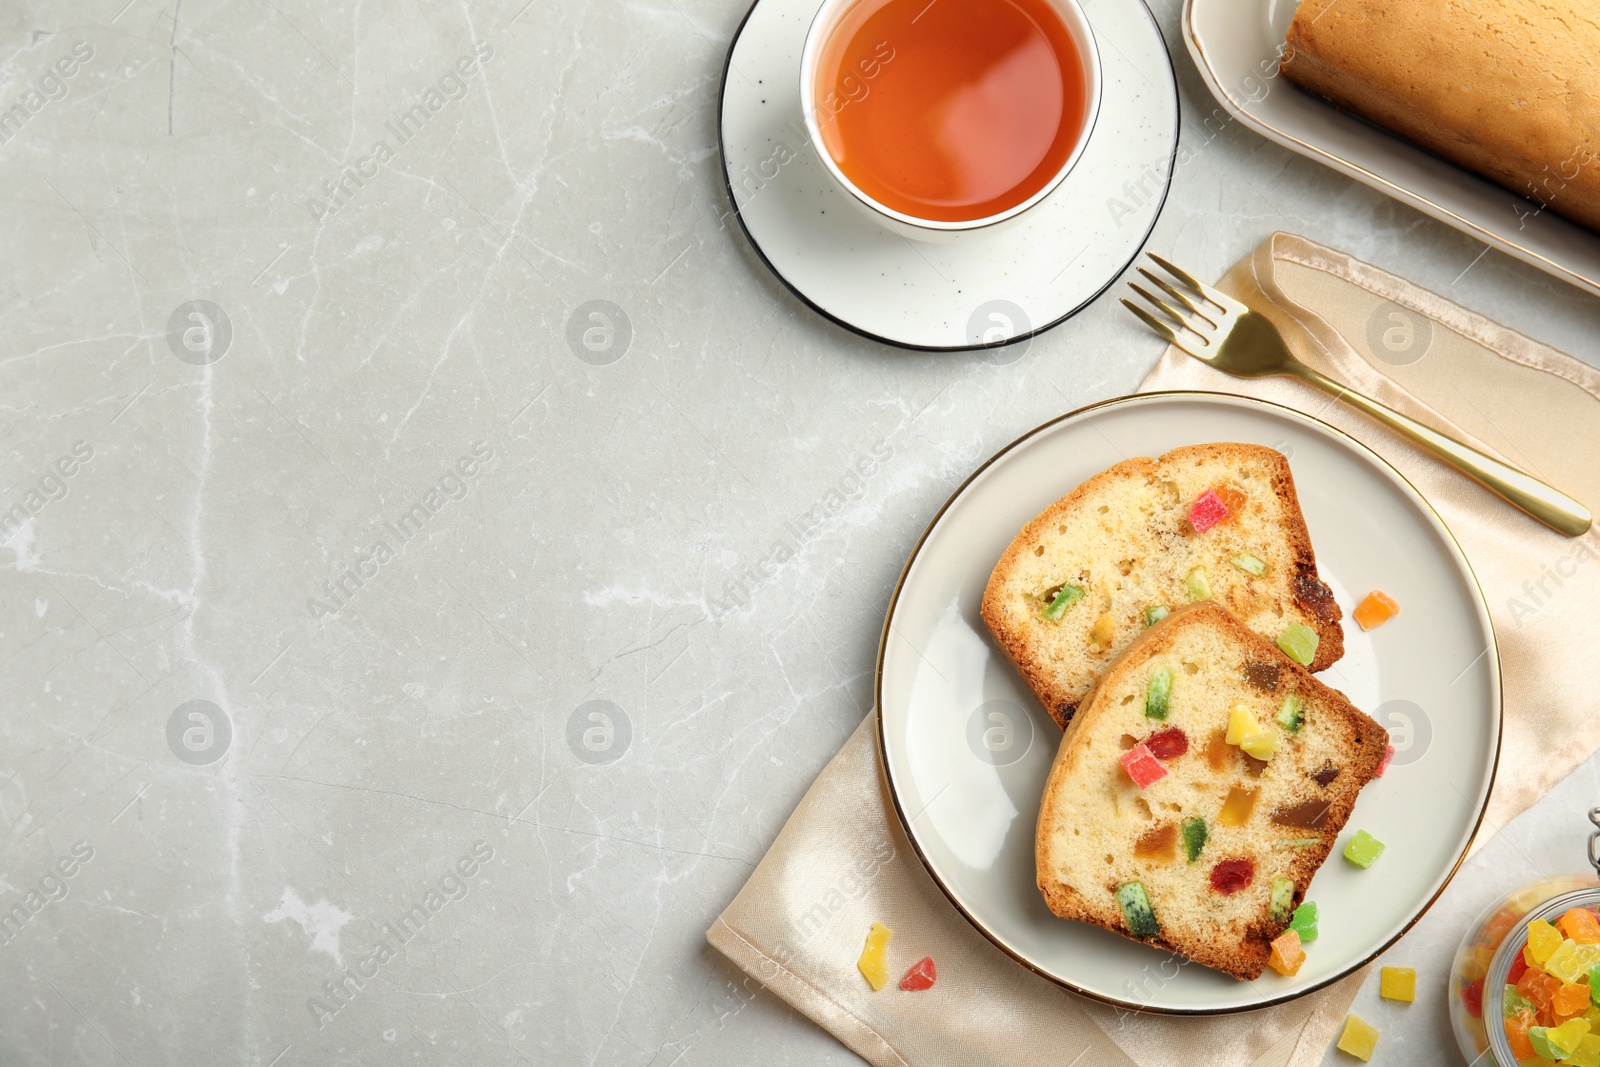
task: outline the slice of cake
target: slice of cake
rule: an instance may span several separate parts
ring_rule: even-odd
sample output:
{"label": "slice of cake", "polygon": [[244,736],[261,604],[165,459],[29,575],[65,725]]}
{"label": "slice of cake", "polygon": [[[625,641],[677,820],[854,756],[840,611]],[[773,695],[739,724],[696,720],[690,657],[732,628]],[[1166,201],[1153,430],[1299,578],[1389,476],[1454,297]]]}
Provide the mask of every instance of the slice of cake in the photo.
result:
{"label": "slice of cake", "polygon": [[1215,604],[1200,604],[1176,610],[1132,643],[1091,690],[1063,739],[1043,794],[1036,840],[1037,880],[1050,910],[1170,950],[1241,979],[1256,979],[1268,963],[1271,941],[1282,933],[1385,753],[1388,737],[1384,729]]}
{"label": "slice of cake", "polygon": [[1185,603],[1210,600],[1222,604],[1289,657],[1318,672],[1342,656],[1341,611],[1318,573],[1287,459],[1274,449],[1250,444],[1218,443],[1183,447],[1154,460],[1142,457],[1124,461],[1089,479],[1026,525],[1002,556],[987,585],[981,608],[983,619],[1043,705],[1063,728],[1103,668],[1153,622]]}

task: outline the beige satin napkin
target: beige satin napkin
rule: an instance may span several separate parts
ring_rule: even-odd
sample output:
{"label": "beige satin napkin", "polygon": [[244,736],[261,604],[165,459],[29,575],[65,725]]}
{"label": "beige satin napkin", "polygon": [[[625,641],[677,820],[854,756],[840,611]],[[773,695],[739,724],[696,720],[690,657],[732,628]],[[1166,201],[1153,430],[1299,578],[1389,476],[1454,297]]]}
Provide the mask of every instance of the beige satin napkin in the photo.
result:
{"label": "beige satin napkin", "polygon": [[[750,879],[706,935],[714,947],[874,1065],[1038,1064],[1053,1067],[1165,1067],[1203,1057],[1208,1067],[1304,1067],[1321,1061],[1366,971],[1287,1005],[1230,1018],[1173,1018],[1121,1011],[1069,993],[1013,962],[962,919],[923,870],[893,814],[877,761],[870,715],[820,775]],[[1399,410],[1534,472],[1594,508],[1600,504],[1600,372],[1394,276],[1302,238],[1277,233],[1227,274],[1219,286],[1275,320],[1305,361]],[[1499,770],[1479,844],[1600,746],[1593,668],[1600,632],[1591,608],[1600,598],[1595,532],[1573,541],[1550,531],[1371,421],[1294,381],[1235,381],[1169,348],[1141,389],[1203,389],[1262,397],[1305,411],[1362,440],[1399,469],[1437,509],[1472,563],[1491,609],[1502,660],[1505,718]],[[872,992],[854,966],[873,921],[890,925],[893,980],[923,954],[934,957],[940,980],[930,993]],[[1295,319],[1284,310],[1286,299],[1313,310]]]}

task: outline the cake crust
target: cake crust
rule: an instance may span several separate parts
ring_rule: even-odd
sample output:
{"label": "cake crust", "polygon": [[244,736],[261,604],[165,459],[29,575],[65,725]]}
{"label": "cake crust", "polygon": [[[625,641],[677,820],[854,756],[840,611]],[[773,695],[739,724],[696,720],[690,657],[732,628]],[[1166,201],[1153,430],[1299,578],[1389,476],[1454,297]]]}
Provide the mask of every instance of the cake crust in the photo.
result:
{"label": "cake crust", "polygon": [[[1314,630],[1319,641],[1309,669],[1321,671],[1343,656],[1342,612],[1319,573],[1287,458],[1272,448],[1245,443],[1215,443],[1179,447],[1155,459],[1139,457],[1123,461],[1088,479],[1026,524],[1002,555],[986,587],[980,612],[990,632],[1049,714],[1064,730],[1102,669],[1147,626],[1143,611],[1155,605],[1171,610],[1189,601],[1184,579],[1196,565],[1204,566],[1214,597],[1273,642],[1288,624],[1297,622]],[[1194,498],[1219,480],[1240,483],[1251,491],[1241,514],[1203,534],[1192,533],[1185,515]],[[1086,604],[1075,605],[1057,624],[1041,619],[1041,592],[1067,579],[1086,581]],[[1252,551],[1266,563],[1265,575],[1247,575],[1229,561],[1238,551]],[[1114,638],[1104,644],[1091,639],[1093,624],[1109,613]]]}
{"label": "cake crust", "polygon": [[[1270,915],[1270,880],[1287,879],[1292,885],[1291,915],[1351,814],[1361,789],[1375,776],[1389,740],[1383,728],[1297,664],[1272,659],[1273,649],[1224,609],[1206,602],[1181,609],[1150,629],[1121,654],[1093,689],[1064,735],[1043,794],[1036,836],[1037,883],[1048,908],[1059,917],[1090,923],[1248,981],[1261,976],[1270,955],[1270,942],[1288,926],[1288,915]],[[1291,694],[1304,703],[1306,725],[1296,733],[1283,732],[1280,752],[1259,768],[1231,745],[1217,757],[1206,742],[1224,727],[1233,702],[1256,704],[1266,725],[1278,701]],[[1141,790],[1128,778],[1117,759],[1128,740],[1174,726],[1191,736],[1188,751],[1165,762],[1169,775]],[[1211,829],[1197,860],[1140,858],[1134,843],[1182,818],[1203,818]],[[1153,664],[1179,664],[1203,654],[1210,656],[1202,671],[1177,673],[1170,719],[1148,723],[1139,707],[1129,708],[1128,693],[1141,693]],[[1117,888],[1133,880],[1147,887],[1160,929],[1154,936],[1136,937],[1116,902]],[[1219,860],[1250,859],[1254,874],[1249,888],[1225,896],[1212,889],[1207,875]],[[1255,807],[1242,826],[1221,825],[1219,811],[1234,786],[1256,790]],[[1272,689],[1248,680],[1242,664],[1272,662],[1277,668]],[[1309,806],[1321,812],[1311,826],[1284,826],[1279,815]]]}

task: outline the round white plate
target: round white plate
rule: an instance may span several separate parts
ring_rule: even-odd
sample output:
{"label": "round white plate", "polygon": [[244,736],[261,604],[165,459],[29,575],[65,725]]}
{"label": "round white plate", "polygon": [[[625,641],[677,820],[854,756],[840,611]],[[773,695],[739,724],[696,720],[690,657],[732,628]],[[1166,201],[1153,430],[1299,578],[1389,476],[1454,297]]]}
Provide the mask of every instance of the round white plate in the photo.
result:
{"label": "round white plate", "polygon": [[806,136],[799,94],[799,60],[805,36],[821,0],[756,0],[734,38],[722,84],[719,129],[730,207],[723,222],[739,221],[760,257],[795,295],[825,316],[857,333],[911,349],[952,350],[990,347],[1031,336],[1064,320],[1102,293],[1134,260],[1153,226],[1169,186],[1178,133],[1178,102],[1174,76],[1160,31],[1142,0],[1086,0],[1082,5],[1096,37],[1104,74],[1099,115],[1078,164],[1055,191],[1008,226],[954,235],[941,244],[914,242],[889,232],[870,219],[830,177]]}
{"label": "round white plate", "polygon": [[[1135,1009],[1176,1013],[1219,1013],[1257,1008],[1305,994],[1350,973],[1392,943],[1424,912],[1454,874],[1479,824],[1495,771],[1501,724],[1499,663],[1488,613],[1468,563],[1433,511],[1391,466],[1342,432],[1284,407],[1220,393],[1154,393],[1117,399],[1064,416],[1024,436],[980,468],[940,511],[908,561],[886,617],[877,675],[880,754],[901,821],[928,870],[961,912],[998,946],[1035,971],[1086,995]],[[1386,774],[1365,788],[1334,852],[1312,882],[1306,897],[1320,905],[1319,939],[1307,946],[1307,961],[1293,979],[1269,972],[1246,983],[1085,924],[1058,919],[1048,911],[1035,884],[1034,839],[1040,796],[1061,734],[989,637],[977,611],[991,568],[1023,524],[1085,479],[1121,460],[1212,440],[1267,444],[1288,455],[1320,571],[1345,613],[1346,655],[1319,676],[1390,730],[1398,752]],[[1373,588],[1387,592],[1401,604],[1400,615],[1368,634],[1349,620],[1354,605]],[[1388,846],[1371,869],[1361,871],[1338,854],[1357,829],[1365,829]]]}

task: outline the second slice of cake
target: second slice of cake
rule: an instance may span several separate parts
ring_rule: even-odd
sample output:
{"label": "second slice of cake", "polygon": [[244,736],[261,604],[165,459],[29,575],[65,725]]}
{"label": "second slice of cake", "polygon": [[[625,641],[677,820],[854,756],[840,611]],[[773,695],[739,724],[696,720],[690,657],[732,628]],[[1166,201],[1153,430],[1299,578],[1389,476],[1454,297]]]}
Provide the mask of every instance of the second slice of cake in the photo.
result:
{"label": "second slice of cake", "polygon": [[1036,834],[1038,884],[1051,910],[1178,953],[1242,979],[1257,978],[1268,962],[1271,941],[1282,933],[1350,814],[1360,790],[1377,772],[1389,740],[1383,728],[1218,606],[1206,602],[1176,611],[1131,643],[1090,691],[1064,737],[1046,785]]}

